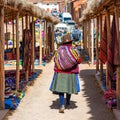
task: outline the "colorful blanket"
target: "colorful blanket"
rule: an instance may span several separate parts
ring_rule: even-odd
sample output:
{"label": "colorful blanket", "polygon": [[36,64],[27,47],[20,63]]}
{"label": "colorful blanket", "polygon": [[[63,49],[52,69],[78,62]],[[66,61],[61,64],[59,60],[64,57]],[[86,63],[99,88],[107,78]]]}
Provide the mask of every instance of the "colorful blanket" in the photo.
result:
{"label": "colorful blanket", "polygon": [[75,47],[70,47],[70,48],[66,46],[61,46],[57,51],[55,54],[54,61],[55,61],[55,65],[56,65],[58,70],[67,70],[73,68],[77,63],[78,65],[79,57],[80,57],[78,51]]}
{"label": "colorful blanket", "polygon": [[100,56],[99,56],[101,61],[103,61],[101,62],[105,64],[107,60],[107,28],[106,19],[105,17],[104,27],[103,34],[102,32],[102,37],[100,43]]}

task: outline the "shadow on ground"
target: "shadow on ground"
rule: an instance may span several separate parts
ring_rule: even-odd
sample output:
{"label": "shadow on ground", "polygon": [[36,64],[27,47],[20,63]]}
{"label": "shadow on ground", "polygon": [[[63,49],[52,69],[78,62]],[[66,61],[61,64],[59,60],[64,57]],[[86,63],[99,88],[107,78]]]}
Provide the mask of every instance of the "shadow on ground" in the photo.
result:
{"label": "shadow on ground", "polygon": [[[37,77],[42,74],[43,70],[41,69],[35,69],[35,73],[37,73],[39,75],[36,77],[32,80],[31,79],[28,85],[27,85],[28,87],[27,87],[25,87],[23,91],[25,91],[26,93],[27,89],[29,87],[31,87],[33,87]],[[6,114],[2,120],[9,120],[9,118],[8,117],[13,115],[15,111],[16,110],[9,110],[7,114]],[[19,106],[19,105],[18,104],[18,106]],[[16,109],[17,109],[17,108],[16,107]]]}
{"label": "shadow on ground", "polygon": [[103,95],[101,90],[99,86],[95,77],[95,69],[88,69],[84,70],[81,70],[80,72],[80,76],[82,79],[80,80],[84,83],[82,88],[83,94],[83,95],[87,100],[88,107],[90,108],[90,111],[87,113],[93,116],[92,117],[88,119],[91,120],[115,120],[114,116],[112,112],[113,111],[108,110],[107,106],[106,105],[103,100],[103,96],[102,98]]}
{"label": "shadow on ground", "polygon": [[[50,106],[51,109],[59,109],[60,108],[59,103],[59,99],[55,99],[57,100],[52,101],[52,104]],[[72,101],[71,99],[70,104],[69,110],[70,109],[74,109],[78,107],[77,105],[76,107],[76,101]]]}

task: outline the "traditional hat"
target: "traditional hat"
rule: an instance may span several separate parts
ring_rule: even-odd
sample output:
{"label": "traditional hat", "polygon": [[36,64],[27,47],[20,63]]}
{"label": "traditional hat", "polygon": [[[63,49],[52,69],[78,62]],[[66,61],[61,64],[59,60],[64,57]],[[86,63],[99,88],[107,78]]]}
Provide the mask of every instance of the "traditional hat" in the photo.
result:
{"label": "traditional hat", "polygon": [[69,34],[64,34],[66,35],[62,36],[62,42],[58,45],[66,44],[72,42],[71,35]]}

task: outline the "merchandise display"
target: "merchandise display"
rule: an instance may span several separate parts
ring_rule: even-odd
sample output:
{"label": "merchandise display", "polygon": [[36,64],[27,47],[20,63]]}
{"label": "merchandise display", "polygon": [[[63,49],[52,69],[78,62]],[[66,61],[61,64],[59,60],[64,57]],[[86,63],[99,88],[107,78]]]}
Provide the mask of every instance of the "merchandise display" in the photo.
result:
{"label": "merchandise display", "polygon": [[29,74],[29,78],[27,82],[25,79],[25,76],[24,71],[21,70],[20,73],[20,80],[19,87],[19,91],[14,90],[16,89],[16,71],[12,70],[14,71],[5,71],[5,103],[4,101],[5,105],[5,109],[14,109],[12,110],[16,109],[19,104],[21,100],[24,96],[25,94],[24,90],[30,81],[36,80],[35,79],[38,75],[37,73],[33,73]]}

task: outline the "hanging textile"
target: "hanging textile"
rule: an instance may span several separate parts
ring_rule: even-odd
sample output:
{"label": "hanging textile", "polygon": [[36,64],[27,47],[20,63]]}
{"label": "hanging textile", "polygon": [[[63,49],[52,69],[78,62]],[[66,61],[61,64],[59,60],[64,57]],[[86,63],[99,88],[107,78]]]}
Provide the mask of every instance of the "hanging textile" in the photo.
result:
{"label": "hanging textile", "polygon": [[108,79],[110,82],[113,78],[113,74],[115,71],[114,58],[114,52],[115,46],[116,32],[115,20],[115,16],[113,16],[113,19],[111,29],[111,39],[108,50]]}
{"label": "hanging textile", "polygon": [[99,57],[101,61],[105,64],[107,60],[107,28],[106,19],[105,17],[104,25],[104,29],[102,33],[102,36],[100,44],[100,56]]}
{"label": "hanging textile", "polygon": [[30,42],[32,42],[32,38],[31,31],[27,29],[26,28],[23,32],[23,39],[24,49],[23,62],[23,67],[24,69],[29,71],[30,74],[31,70],[31,66],[32,52],[32,48],[31,50],[32,46],[31,48],[32,43]]}
{"label": "hanging textile", "polygon": [[[113,30],[113,33],[112,35],[114,39],[114,65],[120,65],[120,44],[119,44],[119,41],[120,39],[117,39],[117,30],[116,30],[116,24],[114,19],[114,30]],[[120,24],[118,23],[118,24]],[[114,18],[115,19],[115,18]]]}

